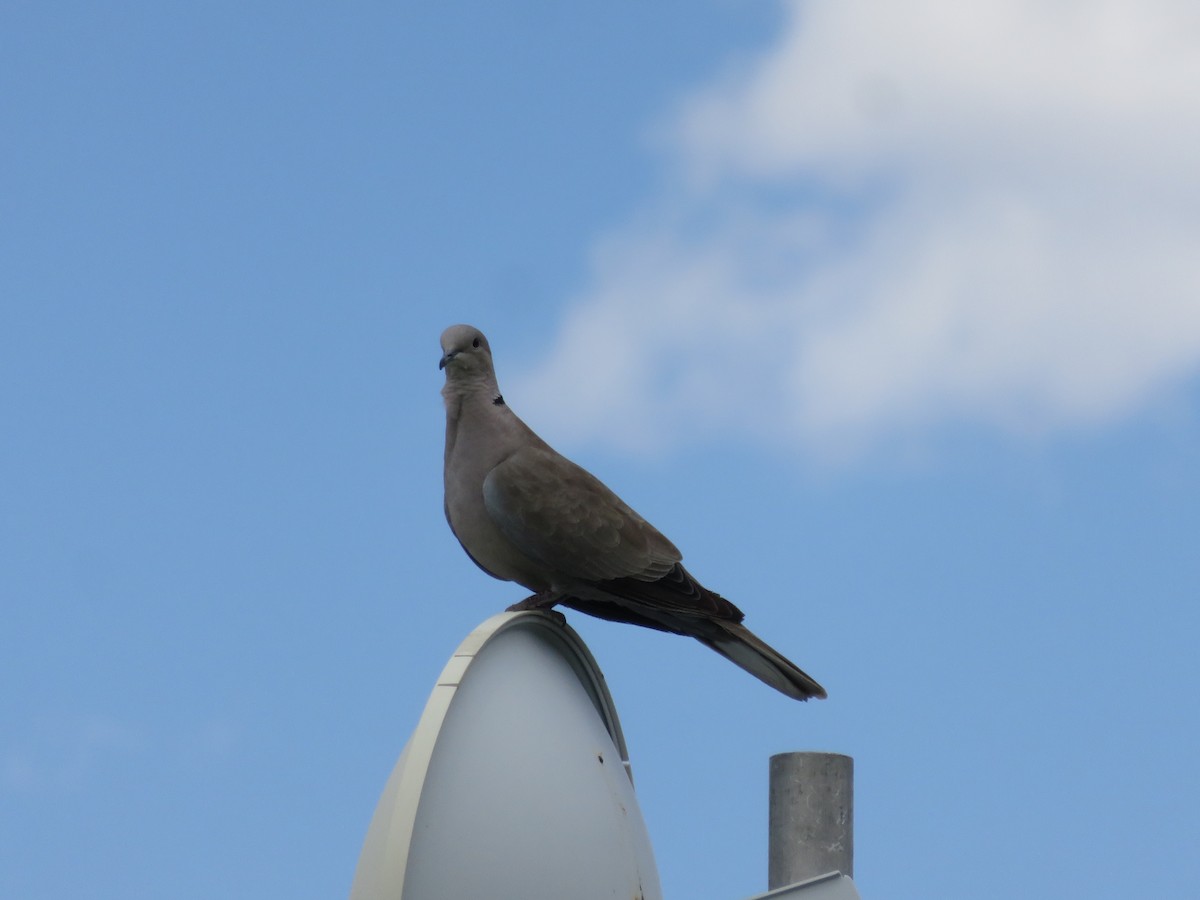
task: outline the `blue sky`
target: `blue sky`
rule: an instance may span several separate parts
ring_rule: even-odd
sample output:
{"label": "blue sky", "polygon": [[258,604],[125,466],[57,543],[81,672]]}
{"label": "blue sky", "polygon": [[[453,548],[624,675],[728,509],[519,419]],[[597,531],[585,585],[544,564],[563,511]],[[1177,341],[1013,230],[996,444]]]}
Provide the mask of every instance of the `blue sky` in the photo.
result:
{"label": "blue sky", "polygon": [[1200,508],[1200,171],[1196,163],[1200,24],[1188,3],[915,3],[893,11],[862,3],[549,4],[6,4],[0,12],[0,560],[0,894],[9,898],[344,896],[379,792],[447,656],[476,624],[523,595],[475,570],[442,521],[439,332],[462,320],[488,332],[509,404],[554,445],[594,471],[681,547],[691,571],[746,610],[748,624],[829,688],[828,702],[795,705],[690,641],[571,616],[607,675],[624,727],[667,896],[733,899],[765,889],[767,757],[779,751],[826,748],[857,761],[857,881],[864,897],[1193,896],[1200,882],[1195,769]]}

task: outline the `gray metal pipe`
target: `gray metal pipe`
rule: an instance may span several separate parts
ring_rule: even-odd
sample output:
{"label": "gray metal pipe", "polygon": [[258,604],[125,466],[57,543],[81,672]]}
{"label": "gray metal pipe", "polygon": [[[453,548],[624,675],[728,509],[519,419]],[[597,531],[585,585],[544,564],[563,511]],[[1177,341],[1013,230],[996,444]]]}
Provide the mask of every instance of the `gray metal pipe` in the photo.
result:
{"label": "gray metal pipe", "polygon": [[853,758],[841,754],[817,752],[793,752],[773,755],[770,760],[769,849],[769,889],[775,889],[834,871],[853,877]]}

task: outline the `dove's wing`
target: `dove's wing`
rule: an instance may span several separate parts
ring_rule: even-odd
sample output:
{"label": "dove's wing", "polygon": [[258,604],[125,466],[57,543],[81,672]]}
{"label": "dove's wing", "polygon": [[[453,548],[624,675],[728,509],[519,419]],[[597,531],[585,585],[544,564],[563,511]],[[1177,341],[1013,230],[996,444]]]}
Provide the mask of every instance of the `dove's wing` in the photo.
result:
{"label": "dove's wing", "polygon": [[544,445],[530,444],[518,450],[491,470],[482,484],[486,512],[509,541],[525,555],[551,571],[578,581],[599,582],[625,578],[651,582],[669,573],[681,557],[678,549],[595,477]]}

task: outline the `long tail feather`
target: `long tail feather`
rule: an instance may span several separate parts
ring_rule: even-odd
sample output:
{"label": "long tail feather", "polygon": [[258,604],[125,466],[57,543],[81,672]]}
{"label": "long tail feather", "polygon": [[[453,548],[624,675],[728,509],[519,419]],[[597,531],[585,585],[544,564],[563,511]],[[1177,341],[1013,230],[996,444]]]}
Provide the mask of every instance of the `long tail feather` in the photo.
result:
{"label": "long tail feather", "polygon": [[741,624],[725,621],[714,622],[725,634],[717,637],[697,636],[698,640],[767,684],[789,696],[802,701],[812,698],[825,699],[828,695],[822,686],[798,667],[764,642]]}

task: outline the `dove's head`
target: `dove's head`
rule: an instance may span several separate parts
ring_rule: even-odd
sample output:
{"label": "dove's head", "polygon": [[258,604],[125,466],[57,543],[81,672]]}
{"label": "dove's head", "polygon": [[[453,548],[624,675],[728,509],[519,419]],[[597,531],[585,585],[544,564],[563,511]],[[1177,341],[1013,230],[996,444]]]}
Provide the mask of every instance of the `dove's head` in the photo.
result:
{"label": "dove's head", "polygon": [[492,375],[493,369],[491,352],[486,337],[477,329],[472,326],[461,324],[448,327],[441,336],[441,346],[443,353],[438,368],[446,369],[447,381],[457,379]]}

